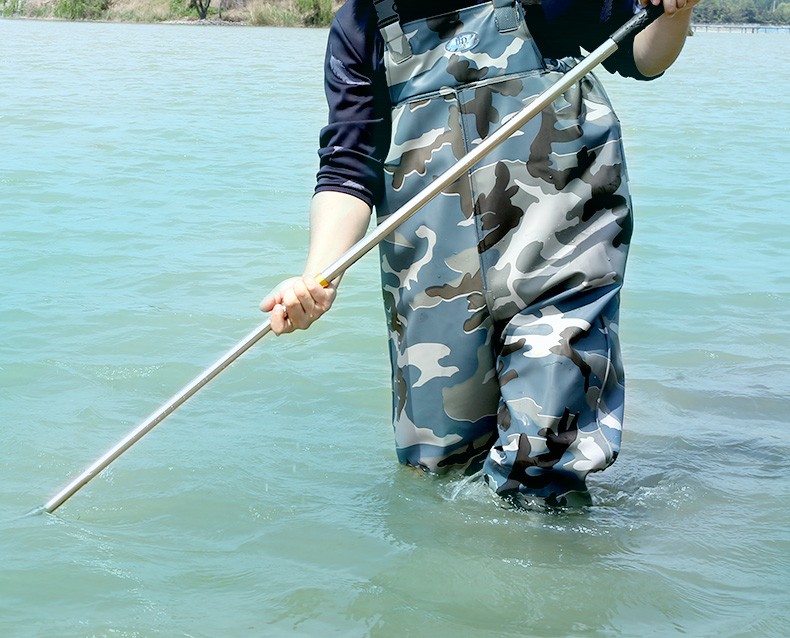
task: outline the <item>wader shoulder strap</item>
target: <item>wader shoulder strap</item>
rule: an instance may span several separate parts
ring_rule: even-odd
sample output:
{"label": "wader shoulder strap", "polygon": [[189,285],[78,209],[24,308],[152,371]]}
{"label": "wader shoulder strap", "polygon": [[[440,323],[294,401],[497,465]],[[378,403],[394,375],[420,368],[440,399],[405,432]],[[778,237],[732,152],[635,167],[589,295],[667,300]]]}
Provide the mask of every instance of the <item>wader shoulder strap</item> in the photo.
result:
{"label": "wader shoulder strap", "polygon": [[516,0],[493,0],[495,21],[497,28],[500,33],[504,33],[517,30],[519,26],[519,12],[516,6]]}
{"label": "wader shoulder strap", "polygon": [[412,57],[412,50],[401,26],[399,16],[396,9],[395,0],[374,0],[374,6],[378,19],[378,27],[380,31],[392,58],[392,61],[398,64],[407,60]]}

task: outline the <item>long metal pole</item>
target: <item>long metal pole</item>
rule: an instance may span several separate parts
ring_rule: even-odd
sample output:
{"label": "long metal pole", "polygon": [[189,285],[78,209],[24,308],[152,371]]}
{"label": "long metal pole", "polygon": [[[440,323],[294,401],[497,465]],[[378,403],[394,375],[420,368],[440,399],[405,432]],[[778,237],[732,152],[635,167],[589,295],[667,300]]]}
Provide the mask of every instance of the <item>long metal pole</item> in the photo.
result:
{"label": "long metal pole", "polygon": [[248,334],[223,356],[184,387],[144,421],[96,460],[66,486],[43,505],[45,511],[51,513],[140,439],[213,379],[262,338],[271,331],[271,322],[267,320],[257,328]]}
{"label": "long metal pole", "polygon": [[[599,47],[583,59],[557,82],[535,98],[532,102],[514,115],[494,133],[483,141],[427,187],[392,214],[373,231],[359,241],[318,275],[316,279],[326,285],[354,264],[393,231],[488,154],[492,150],[510,137],[570,87],[616,51],[622,39],[646,26],[661,14],[663,9],[649,5],[647,9],[636,15]],[[271,331],[271,322],[267,320],[240,341],[224,355],[183,388],[121,440],[108,450],[42,506],[43,511],[53,512],[116,459]]]}

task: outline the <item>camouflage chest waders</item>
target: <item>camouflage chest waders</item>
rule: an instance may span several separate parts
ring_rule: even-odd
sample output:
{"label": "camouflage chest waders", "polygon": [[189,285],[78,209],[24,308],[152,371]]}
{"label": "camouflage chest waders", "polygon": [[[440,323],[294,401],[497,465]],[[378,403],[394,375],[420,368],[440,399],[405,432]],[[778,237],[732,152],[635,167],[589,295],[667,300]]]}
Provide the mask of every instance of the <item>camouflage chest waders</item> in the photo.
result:
{"label": "camouflage chest waders", "polygon": [[[588,502],[585,476],[614,462],[619,449],[623,411],[623,374],[618,342],[617,313],[631,227],[630,203],[618,121],[597,79],[589,75],[381,243],[382,284],[390,334],[396,447],[400,461],[435,473],[459,464],[471,472],[481,467],[490,485],[500,494],[533,496],[555,504]],[[378,210],[380,219],[406,202],[526,102],[556,81],[572,60],[543,60],[528,31],[521,7],[510,0],[496,0],[449,14],[401,25],[390,0],[377,0],[379,27],[386,44],[384,60],[392,105],[393,137],[385,167],[386,195]]]}

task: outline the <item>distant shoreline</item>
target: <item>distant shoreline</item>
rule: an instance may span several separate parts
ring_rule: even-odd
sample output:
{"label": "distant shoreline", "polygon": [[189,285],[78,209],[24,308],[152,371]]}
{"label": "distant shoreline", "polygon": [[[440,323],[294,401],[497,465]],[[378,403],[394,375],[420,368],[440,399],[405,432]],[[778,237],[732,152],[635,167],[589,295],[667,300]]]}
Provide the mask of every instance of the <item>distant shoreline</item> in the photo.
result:
{"label": "distant shoreline", "polygon": [[693,31],[712,32],[754,33],[784,32],[790,34],[790,25],[780,25],[752,23],[727,24],[707,23],[701,24],[692,23],[691,27]]}
{"label": "distant shoreline", "polygon": [[[218,9],[211,7],[206,19],[199,19],[194,8],[182,4],[180,10],[169,0],[28,0],[17,5],[22,9],[17,13],[0,12],[0,19],[20,19],[87,22],[169,24],[208,26],[270,26],[307,28],[328,26],[334,13],[342,4],[342,0],[287,0],[250,0],[245,3],[235,3],[232,8],[221,9],[221,0],[215,0]],[[734,23],[691,23],[691,31],[697,32],[758,33],[790,33],[790,24]],[[70,6],[80,5],[81,15],[63,15],[63,2],[70,2]],[[304,6],[318,7],[321,3],[324,11],[320,17],[305,11]]]}

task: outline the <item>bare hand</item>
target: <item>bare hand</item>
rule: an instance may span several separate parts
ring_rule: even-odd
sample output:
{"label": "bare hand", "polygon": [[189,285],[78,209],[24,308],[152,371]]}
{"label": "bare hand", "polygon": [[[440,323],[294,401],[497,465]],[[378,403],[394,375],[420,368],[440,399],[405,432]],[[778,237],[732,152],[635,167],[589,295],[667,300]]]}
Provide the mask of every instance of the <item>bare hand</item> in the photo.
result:
{"label": "bare hand", "polygon": [[332,306],[336,295],[336,284],[331,284],[325,288],[321,286],[315,278],[307,277],[293,277],[282,282],[268,295],[261,302],[260,307],[262,311],[271,313],[270,318],[272,330],[277,335],[293,332],[298,329],[306,329]]}

